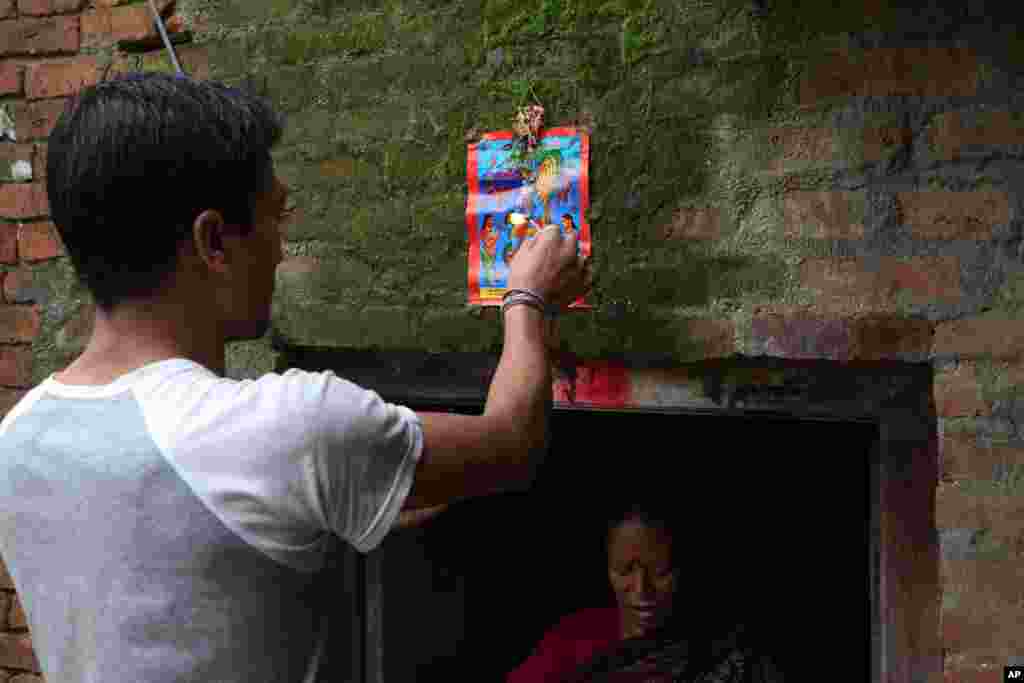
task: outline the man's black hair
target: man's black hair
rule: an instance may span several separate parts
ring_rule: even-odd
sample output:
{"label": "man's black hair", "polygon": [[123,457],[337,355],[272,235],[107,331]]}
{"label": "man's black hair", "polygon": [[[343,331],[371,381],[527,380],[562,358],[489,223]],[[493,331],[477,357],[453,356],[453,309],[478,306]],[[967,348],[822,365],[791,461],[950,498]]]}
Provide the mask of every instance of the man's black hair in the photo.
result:
{"label": "man's black hair", "polygon": [[282,137],[284,121],[266,100],[220,83],[196,80],[186,76],[134,72],[84,88],[69,101],[49,137],[46,182],[51,215],[79,279],[101,309],[109,310],[126,299],[152,296],[175,270],[178,245],[191,235],[194,220],[203,210],[218,209],[228,224],[239,226],[243,235],[252,230],[254,199],[273,186],[270,150]]}

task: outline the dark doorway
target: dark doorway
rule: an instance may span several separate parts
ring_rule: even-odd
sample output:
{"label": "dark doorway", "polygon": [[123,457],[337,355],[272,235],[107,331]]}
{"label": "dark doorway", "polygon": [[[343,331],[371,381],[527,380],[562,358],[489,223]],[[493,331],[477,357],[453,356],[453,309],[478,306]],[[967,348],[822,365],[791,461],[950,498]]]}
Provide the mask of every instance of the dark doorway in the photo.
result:
{"label": "dark doorway", "polygon": [[879,430],[874,423],[784,419],[773,417],[556,410],[550,450],[531,492],[470,500],[455,505],[424,529],[393,534],[378,551],[381,563],[383,680],[390,682],[452,680],[499,681],[530,654],[546,630],[562,616],[582,608],[615,604],[608,586],[604,553],[604,525],[609,509],[624,497],[670,487],[688,524],[682,540],[690,569],[681,579],[676,600],[677,609],[716,610],[756,623],[776,640],[770,646],[805,655],[800,675],[822,663],[842,671],[843,680],[869,680],[874,571],[870,567],[877,543],[872,542],[871,465]]}

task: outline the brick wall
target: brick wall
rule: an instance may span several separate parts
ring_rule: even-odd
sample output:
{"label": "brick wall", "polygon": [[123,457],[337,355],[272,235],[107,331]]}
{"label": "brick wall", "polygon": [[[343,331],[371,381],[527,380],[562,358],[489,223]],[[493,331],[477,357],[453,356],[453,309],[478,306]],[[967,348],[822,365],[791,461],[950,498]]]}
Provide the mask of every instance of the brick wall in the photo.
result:
{"label": "brick wall", "polygon": [[[1007,662],[1024,663],[1024,600],[1015,571],[1024,554],[1023,430],[1024,283],[1020,175],[1024,167],[1024,100],[1020,99],[1024,42],[1000,27],[1017,25],[993,3],[935,3],[915,14],[878,3],[773,4],[760,15],[745,3],[451,2],[340,3],[329,0],[164,1],[174,31],[195,39],[178,49],[188,72],[258,89],[290,115],[289,130],[275,155],[279,175],[294,188],[295,212],[275,300],[273,337],[278,348],[302,346],[497,352],[502,337],[495,315],[465,308],[465,143],[470,131],[506,128],[523,91],[538,94],[551,122],[587,125],[592,132],[591,217],[599,277],[593,313],[571,316],[563,322],[564,349],[589,359],[657,356],[676,364],[729,357],[930,363],[942,446],[935,514],[942,543],[944,681],[995,682]],[[0,142],[0,256],[4,301],[0,309],[0,398],[8,407],[28,388],[72,358],[88,334],[91,314],[48,223],[43,179],[47,133],[68,94],[116,69],[169,69],[142,3],[70,0],[0,0],[0,103],[13,120],[17,140]],[[23,617],[8,583],[0,663],[10,675],[38,671],[28,654]],[[614,378],[619,403],[673,389],[646,374]],[[267,366],[269,338],[237,356],[241,373]]]}

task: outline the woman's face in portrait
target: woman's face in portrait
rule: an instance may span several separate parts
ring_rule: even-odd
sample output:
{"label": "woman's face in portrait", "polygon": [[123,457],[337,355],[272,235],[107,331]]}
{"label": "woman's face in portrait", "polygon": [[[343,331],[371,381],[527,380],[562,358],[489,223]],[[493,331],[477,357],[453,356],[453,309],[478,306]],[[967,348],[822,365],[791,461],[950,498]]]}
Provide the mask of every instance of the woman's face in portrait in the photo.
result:
{"label": "woman's face in portrait", "polygon": [[639,520],[628,520],[616,527],[609,536],[608,554],[609,558],[608,574],[621,614],[625,637],[643,636],[664,623],[671,613],[676,586],[677,572],[672,568],[671,539],[664,531],[649,527]]}

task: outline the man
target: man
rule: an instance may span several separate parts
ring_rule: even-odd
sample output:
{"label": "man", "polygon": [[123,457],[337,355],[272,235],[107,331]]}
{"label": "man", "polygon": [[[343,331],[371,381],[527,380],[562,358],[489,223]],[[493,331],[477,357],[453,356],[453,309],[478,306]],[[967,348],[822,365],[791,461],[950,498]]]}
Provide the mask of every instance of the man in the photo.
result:
{"label": "man", "polygon": [[[523,247],[510,274],[510,286],[535,291],[542,304],[509,306],[504,314],[504,348],[481,416],[418,413],[328,373],[287,372],[239,382],[223,377],[225,341],[261,337],[268,329],[276,267],[283,257],[279,221],[289,193],[274,174],[270,151],[283,132],[277,116],[264,101],[217,84],[158,74],[134,74],[85,89],[70,101],[49,138],[47,186],[52,215],[80,281],[91,291],[97,307],[94,330],[85,351],[67,368],[37,386],[0,422],[0,551],[21,597],[44,677],[51,682],[314,681],[326,638],[312,580],[336,538],[366,553],[380,543],[401,513],[528,486],[545,442],[551,386],[543,304],[562,308],[588,288],[585,262],[576,257],[575,243],[550,230]],[[326,577],[343,588],[349,576]]]}

